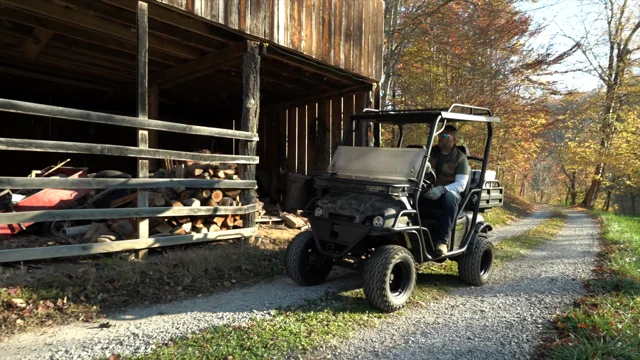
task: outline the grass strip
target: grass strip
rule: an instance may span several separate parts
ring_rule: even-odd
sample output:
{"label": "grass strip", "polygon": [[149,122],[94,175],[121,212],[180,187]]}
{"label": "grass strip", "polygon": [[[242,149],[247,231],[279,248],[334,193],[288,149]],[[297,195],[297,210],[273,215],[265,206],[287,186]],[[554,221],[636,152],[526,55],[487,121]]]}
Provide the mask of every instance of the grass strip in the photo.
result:
{"label": "grass strip", "polygon": [[[447,261],[443,263],[426,263],[420,266],[416,288],[407,308],[396,313],[388,314],[380,312],[367,302],[361,289],[344,292],[311,301],[297,308],[275,310],[269,318],[255,320],[242,326],[225,325],[186,337],[177,339],[147,355],[141,356],[135,359],[248,359],[285,358],[303,353],[338,338],[346,338],[362,327],[373,327],[381,320],[391,316],[401,316],[412,308],[423,307],[430,302],[442,298],[452,286],[466,286],[458,279],[457,261]],[[561,212],[556,212],[555,217],[541,224],[522,235],[504,240],[498,244],[496,258],[502,263],[530,252],[532,248],[554,237],[562,228],[565,215]]]}
{"label": "grass strip", "polygon": [[554,319],[554,332],[549,346],[541,350],[550,359],[640,359],[640,217],[626,217],[598,211],[597,216],[603,226],[602,253],[599,263],[594,270],[595,277],[587,283],[591,295],[576,300],[572,308],[568,309]]}
{"label": "grass strip", "polygon": [[503,262],[512,260],[517,257],[522,256],[530,252],[534,248],[539,245],[554,238],[560,231],[563,227],[567,216],[563,211],[553,209],[551,218],[538,225],[521,235],[504,240],[495,245],[496,251],[495,257],[496,265],[500,266]]}

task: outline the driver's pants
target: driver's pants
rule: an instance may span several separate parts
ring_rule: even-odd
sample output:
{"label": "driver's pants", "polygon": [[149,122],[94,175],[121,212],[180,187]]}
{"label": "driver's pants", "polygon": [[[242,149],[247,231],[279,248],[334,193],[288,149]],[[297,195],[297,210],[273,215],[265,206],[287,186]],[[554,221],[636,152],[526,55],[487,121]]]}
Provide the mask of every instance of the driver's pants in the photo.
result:
{"label": "driver's pants", "polygon": [[448,191],[436,200],[431,200],[423,198],[420,202],[420,207],[425,207],[438,208],[443,211],[438,215],[439,225],[432,235],[434,243],[441,243],[448,244],[449,242],[452,230],[455,223],[458,212],[458,208],[461,197],[456,191]]}

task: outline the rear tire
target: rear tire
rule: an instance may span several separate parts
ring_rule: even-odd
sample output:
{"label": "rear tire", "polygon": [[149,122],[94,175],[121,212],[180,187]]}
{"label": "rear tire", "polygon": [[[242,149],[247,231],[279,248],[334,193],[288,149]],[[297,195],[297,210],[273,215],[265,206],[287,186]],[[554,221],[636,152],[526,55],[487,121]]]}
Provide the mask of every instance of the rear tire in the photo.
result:
{"label": "rear tire", "polygon": [[285,256],[285,266],[287,274],[293,281],[300,285],[307,286],[318,285],[324,282],[331,271],[333,266],[333,259],[323,255],[318,252],[312,231],[305,231],[295,236],[288,247]]}
{"label": "rear tire", "polygon": [[406,248],[395,245],[386,245],[376,249],[368,260],[365,262],[363,272],[364,292],[369,302],[375,307],[387,312],[397,311],[404,306],[411,296],[414,290],[416,281],[416,275],[415,262],[413,256]]}
{"label": "rear tire", "polygon": [[493,245],[487,238],[486,234],[480,232],[471,242],[464,255],[458,257],[458,271],[460,277],[465,283],[476,286],[481,286],[487,283],[493,271],[494,253],[494,249]]}

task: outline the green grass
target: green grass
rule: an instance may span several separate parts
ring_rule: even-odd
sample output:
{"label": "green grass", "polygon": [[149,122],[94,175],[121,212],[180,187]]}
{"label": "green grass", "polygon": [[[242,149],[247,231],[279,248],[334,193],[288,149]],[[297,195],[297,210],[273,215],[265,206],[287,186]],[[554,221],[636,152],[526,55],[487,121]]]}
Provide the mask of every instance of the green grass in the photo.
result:
{"label": "green grass", "polygon": [[[357,330],[363,327],[373,327],[381,320],[391,316],[401,316],[412,309],[426,306],[430,302],[442,298],[452,286],[466,286],[458,278],[457,261],[447,261],[443,263],[427,263],[420,266],[415,292],[406,308],[394,314],[387,314],[378,311],[367,302],[361,289],[344,292],[308,302],[304,305],[294,309],[275,310],[270,318],[254,320],[243,326],[221,326],[188,337],[175,340],[165,346],[160,347],[152,353],[135,359],[223,359],[231,356],[235,359],[249,359],[282,358],[295,353],[302,354],[333,339],[349,337]],[[501,263],[527,253],[534,247],[552,238],[563,226],[562,218],[553,218],[520,236],[504,240],[496,246],[497,250],[496,259]]]}
{"label": "green grass", "polygon": [[351,295],[349,292],[319,300],[311,301],[299,308],[275,310],[269,319],[255,320],[243,325],[217,327],[186,338],[178,339],[148,355],[142,356],[135,359],[224,359],[231,356],[235,359],[251,359],[280,358],[291,353],[308,351],[328,338],[346,337],[361,327],[374,326],[383,315],[365,305],[357,292]]}
{"label": "green grass", "polygon": [[576,300],[573,308],[567,310],[555,319],[554,333],[551,345],[545,350],[549,359],[640,359],[640,217],[625,217],[601,212],[596,214],[603,225],[603,243],[604,249],[600,263],[595,269],[595,278],[588,283],[592,295]]}

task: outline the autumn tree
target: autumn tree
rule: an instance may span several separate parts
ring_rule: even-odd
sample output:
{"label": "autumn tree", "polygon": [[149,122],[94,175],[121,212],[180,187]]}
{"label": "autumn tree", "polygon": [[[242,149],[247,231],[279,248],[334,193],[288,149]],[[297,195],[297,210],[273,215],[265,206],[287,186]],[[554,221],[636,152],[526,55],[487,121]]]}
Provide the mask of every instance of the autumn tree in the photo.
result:
{"label": "autumn tree", "polygon": [[566,193],[567,202],[572,205],[576,205],[578,195],[583,194],[582,189],[586,187],[590,179],[590,172],[597,162],[596,154],[599,147],[597,131],[602,94],[598,90],[586,93],[579,92],[568,94],[549,104],[551,112],[551,126],[545,132],[546,140],[549,146],[549,152],[557,164]]}
{"label": "autumn tree", "polygon": [[[535,75],[544,71],[553,63],[559,61],[571,52],[556,54],[531,47],[531,40],[540,33],[530,17],[515,8],[516,1],[504,0],[485,1],[481,0],[453,1],[422,24],[420,31],[406,48],[397,68],[394,87],[397,97],[389,99],[397,106],[407,108],[442,107],[455,102],[489,107],[504,120],[495,130],[491,162],[499,177],[516,191],[516,186],[524,185],[540,148],[538,135],[547,119],[545,104],[551,85],[535,81]],[[472,154],[479,155],[484,142],[484,132],[477,128],[473,129],[468,125],[461,125],[460,130],[465,144],[470,146]],[[416,126],[406,133],[405,143],[424,144],[426,136],[425,127]]]}
{"label": "autumn tree", "polygon": [[430,17],[437,13],[454,0],[439,0],[433,1],[411,0],[385,0],[384,26],[385,32],[383,62],[383,75],[381,83],[381,102],[385,108],[387,108],[389,96],[393,87],[399,63],[404,55],[405,50],[415,41],[415,37],[419,34],[424,33],[424,25]]}
{"label": "autumn tree", "polygon": [[[600,7],[601,18],[589,19],[584,25],[584,35],[580,38],[572,38],[578,46],[586,64],[585,70],[599,79],[604,89],[604,99],[602,103],[598,129],[599,139],[598,159],[591,181],[581,205],[588,208],[593,208],[599,192],[603,183],[606,179],[608,161],[612,158],[618,156],[614,143],[621,129],[634,118],[629,116],[633,111],[629,112],[628,107],[633,105],[627,101],[629,90],[627,86],[629,78],[633,76],[632,69],[638,65],[638,54],[640,50],[638,35],[640,28],[640,10],[636,1],[622,0],[599,0],[595,3]],[[602,25],[601,31],[596,33],[592,30],[595,24]]]}

